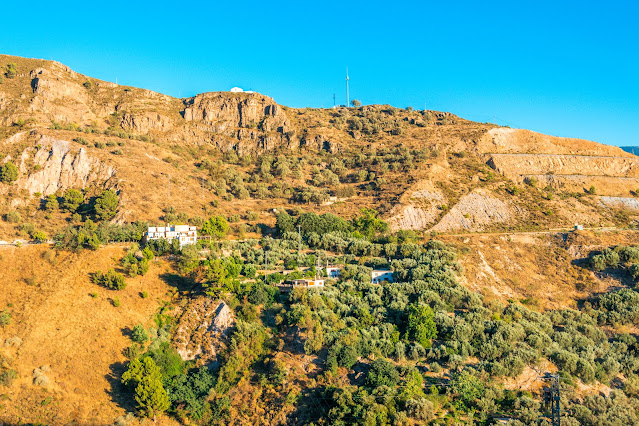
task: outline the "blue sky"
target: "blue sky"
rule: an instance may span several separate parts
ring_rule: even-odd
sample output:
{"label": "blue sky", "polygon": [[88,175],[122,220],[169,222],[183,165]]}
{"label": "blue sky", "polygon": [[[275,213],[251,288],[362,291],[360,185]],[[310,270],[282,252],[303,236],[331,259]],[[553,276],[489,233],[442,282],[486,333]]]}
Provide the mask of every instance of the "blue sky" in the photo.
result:
{"label": "blue sky", "polygon": [[560,136],[577,137],[615,145],[639,145],[639,1],[474,1],[356,2],[334,1],[312,2],[184,2],[125,2],[116,0],[108,2],[8,2],[2,6],[0,53],[59,60],[77,71],[101,79],[149,89],[179,97],[238,86],[272,96],[279,103],[295,107],[332,107],[334,92],[339,103],[345,103],[345,67],[350,69],[351,96],[367,104],[378,103],[448,111],[472,120],[495,122]]}

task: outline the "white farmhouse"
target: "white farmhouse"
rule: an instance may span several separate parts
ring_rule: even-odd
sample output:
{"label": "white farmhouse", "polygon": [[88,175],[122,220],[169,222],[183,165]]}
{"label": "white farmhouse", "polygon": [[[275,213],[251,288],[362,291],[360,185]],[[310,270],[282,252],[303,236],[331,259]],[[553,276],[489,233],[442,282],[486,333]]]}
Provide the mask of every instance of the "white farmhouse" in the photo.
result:
{"label": "white farmhouse", "polygon": [[395,282],[393,271],[389,270],[373,270],[372,273],[372,278],[371,282],[374,284],[380,284],[385,281],[389,283],[391,283]]}
{"label": "white farmhouse", "polygon": [[185,225],[169,225],[162,227],[149,227],[145,235],[147,241],[163,239],[167,240],[169,243],[176,239],[178,240],[181,248],[187,245],[197,244],[197,231],[195,226]]}
{"label": "white farmhouse", "polygon": [[298,279],[292,280],[292,286],[295,287],[304,287],[311,288],[324,287],[325,280],[320,278],[317,278],[313,279]]}

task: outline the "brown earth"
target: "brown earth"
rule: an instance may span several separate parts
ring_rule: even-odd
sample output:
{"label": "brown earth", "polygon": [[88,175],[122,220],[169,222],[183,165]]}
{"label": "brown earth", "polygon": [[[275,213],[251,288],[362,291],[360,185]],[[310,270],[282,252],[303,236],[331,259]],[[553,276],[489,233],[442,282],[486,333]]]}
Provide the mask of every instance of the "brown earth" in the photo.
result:
{"label": "brown earth", "polygon": [[[153,261],[149,273],[143,277],[127,278],[127,288],[121,291],[111,291],[91,283],[89,273],[115,267],[125,251],[124,247],[111,246],[94,251],[84,251],[79,254],[53,251],[46,245],[16,248],[0,248],[0,270],[2,274],[2,290],[0,294],[0,310],[5,309],[12,315],[12,323],[0,331],[0,353],[18,373],[18,378],[10,388],[0,388],[0,422],[14,423],[65,424],[73,420],[80,424],[111,424],[117,418],[134,409],[129,398],[118,382],[126,361],[122,351],[132,343],[128,335],[131,328],[141,322],[146,328],[154,326],[152,319],[162,300],[169,300],[171,288],[159,276],[170,271],[170,266],[163,260]],[[51,384],[47,388],[35,385],[32,376],[34,369],[49,365],[50,370],[45,373]],[[114,307],[112,300],[118,296],[122,306]],[[18,346],[10,346],[17,336],[23,342]],[[170,419],[161,419],[161,424],[173,424]],[[144,290],[150,296],[144,299],[139,295]]]}

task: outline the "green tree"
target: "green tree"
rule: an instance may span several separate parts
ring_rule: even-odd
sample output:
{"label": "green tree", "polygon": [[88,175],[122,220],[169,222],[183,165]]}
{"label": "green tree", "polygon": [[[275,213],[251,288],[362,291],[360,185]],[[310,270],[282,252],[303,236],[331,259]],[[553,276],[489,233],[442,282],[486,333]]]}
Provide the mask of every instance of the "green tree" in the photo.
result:
{"label": "green tree", "polygon": [[67,211],[71,212],[75,212],[84,201],[84,195],[79,191],[75,189],[67,189],[63,196],[62,207]]}
{"label": "green tree", "polygon": [[133,329],[131,333],[131,338],[134,342],[139,343],[141,344],[146,342],[149,338],[149,336],[142,324],[137,324]]}
{"label": "green tree", "polygon": [[388,231],[388,224],[378,217],[379,213],[375,210],[365,208],[361,210],[360,215],[354,218],[352,222],[353,227],[365,236],[369,238],[378,233],[382,233]]}
{"label": "green tree", "polygon": [[384,359],[377,359],[372,364],[366,378],[366,385],[373,388],[382,386],[395,387],[399,382],[399,373],[396,367],[390,362]]}
{"label": "green tree", "polygon": [[227,221],[224,216],[220,215],[216,215],[207,220],[202,227],[201,232],[206,235],[209,235],[217,239],[221,239],[227,234],[229,230],[229,226]]}
{"label": "green tree", "polygon": [[277,215],[276,223],[276,227],[278,235],[283,236],[287,232],[295,232],[295,227],[294,220],[287,212],[283,211]]}
{"label": "green tree", "polygon": [[1,167],[0,172],[0,181],[4,183],[9,184],[17,180],[18,176],[18,170],[16,166],[11,162],[7,162]]}
{"label": "green tree", "polygon": [[361,106],[361,102],[359,100],[355,99],[354,98],[351,102],[351,105],[356,108]]}
{"label": "green tree", "polygon": [[114,217],[117,211],[119,200],[118,196],[115,191],[110,189],[103,191],[101,195],[96,199],[95,204],[95,213],[97,218],[101,220],[109,220]]}
{"label": "green tree", "polygon": [[155,362],[151,357],[143,357],[145,358],[132,360],[127,370],[122,376],[122,383],[134,389],[135,400],[138,408],[142,414],[148,417],[153,417],[167,410],[170,406],[170,401],[162,383],[162,374]]}
{"label": "green tree", "polygon": [[477,377],[472,375],[466,370],[454,374],[453,375],[450,381],[450,389],[452,393],[458,396],[461,402],[468,406],[481,397],[485,389],[484,383]]}
{"label": "green tree", "polygon": [[54,194],[50,194],[52,195],[47,196],[45,200],[44,206],[44,210],[48,212],[52,212],[58,210],[59,207],[59,203],[56,195]]}
{"label": "green tree", "polygon": [[437,329],[434,320],[434,314],[432,310],[429,306],[419,305],[411,305],[409,308],[408,318],[407,333],[409,339],[417,342],[425,348],[431,347],[431,339],[435,338],[437,334]]}

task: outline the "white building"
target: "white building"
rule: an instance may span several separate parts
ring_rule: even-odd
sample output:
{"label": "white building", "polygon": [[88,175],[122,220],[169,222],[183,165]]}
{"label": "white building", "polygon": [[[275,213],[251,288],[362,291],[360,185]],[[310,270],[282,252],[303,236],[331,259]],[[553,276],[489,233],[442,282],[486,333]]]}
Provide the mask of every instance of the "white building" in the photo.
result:
{"label": "white building", "polygon": [[373,270],[372,273],[372,281],[370,281],[374,284],[380,284],[385,281],[391,283],[395,282],[394,276],[392,271],[388,270]]}
{"label": "white building", "polygon": [[197,232],[195,226],[185,225],[170,225],[170,224],[164,227],[149,227],[145,235],[147,241],[152,240],[166,239],[170,243],[175,239],[179,239],[180,248],[186,245],[196,244],[197,240]]}
{"label": "white building", "polygon": [[298,279],[292,280],[292,286],[295,287],[307,287],[309,288],[324,287],[325,280],[320,278],[317,278],[313,279]]}
{"label": "white building", "polygon": [[327,278],[336,279],[338,279],[341,275],[341,269],[338,267],[326,267],[326,270]]}

